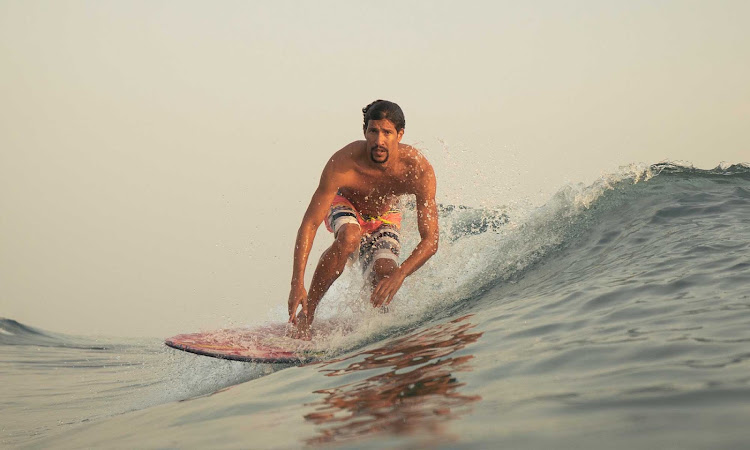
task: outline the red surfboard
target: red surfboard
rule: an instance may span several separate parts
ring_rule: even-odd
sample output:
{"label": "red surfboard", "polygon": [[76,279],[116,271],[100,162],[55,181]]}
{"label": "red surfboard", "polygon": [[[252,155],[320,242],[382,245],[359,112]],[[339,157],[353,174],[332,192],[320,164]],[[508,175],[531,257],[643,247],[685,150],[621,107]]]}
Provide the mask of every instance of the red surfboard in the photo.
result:
{"label": "red surfboard", "polygon": [[225,329],[221,330],[178,335],[165,340],[167,346],[180,350],[196,354],[217,358],[249,362],[270,363],[302,363],[320,359],[327,355],[323,348],[316,348],[315,341],[305,341],[287,337],[287,323],[278,323],[254,328]]}

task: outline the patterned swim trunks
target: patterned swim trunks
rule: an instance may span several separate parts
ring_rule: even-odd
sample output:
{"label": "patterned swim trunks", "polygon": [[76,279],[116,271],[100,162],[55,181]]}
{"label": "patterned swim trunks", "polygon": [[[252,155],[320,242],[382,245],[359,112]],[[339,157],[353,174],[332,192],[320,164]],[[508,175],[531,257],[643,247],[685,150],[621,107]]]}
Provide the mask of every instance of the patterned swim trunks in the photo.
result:
{"label": "patterned swim trunks", "polygon": [[328,230],[336,235],[338,230],[345,224],[357,224],[363,233],[358,254],[364,273],[369,273],[373,262],[380,258],[390,259],[398,263],[398,258],[400,251],[400,229],[402,217],[400,210],[390,210],[379,216],[375,217],[364,215],[357,211],[350,201],[337,193],[332,203],[325,223]]}

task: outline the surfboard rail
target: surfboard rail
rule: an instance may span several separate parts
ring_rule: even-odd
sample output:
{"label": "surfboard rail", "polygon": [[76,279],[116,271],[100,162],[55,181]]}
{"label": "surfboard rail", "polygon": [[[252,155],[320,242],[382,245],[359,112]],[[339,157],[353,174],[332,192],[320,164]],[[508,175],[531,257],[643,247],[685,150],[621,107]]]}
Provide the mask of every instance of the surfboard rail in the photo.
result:
{"label": "surfboard rail", "polygon": [[325,351],[317,349],[310,342],[293,339],[286,336],[286,324],[273,324],[275,325],[252,328],[226,329],[221,330],[177,335],[164,341],[166,346],[179,350],[203,356],[244,362],[267,363],[284,363],[297,364],[310,362],[320,359],[325,355]]}

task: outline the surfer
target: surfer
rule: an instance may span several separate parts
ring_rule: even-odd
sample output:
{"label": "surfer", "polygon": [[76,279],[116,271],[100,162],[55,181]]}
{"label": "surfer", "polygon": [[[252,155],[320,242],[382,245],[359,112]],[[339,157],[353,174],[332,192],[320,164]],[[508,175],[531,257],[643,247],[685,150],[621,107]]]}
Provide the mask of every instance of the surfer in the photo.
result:
{"label": "surfer", "polygon": [[[363,108],[363,127],[365,139],[350,143],[334,154],[324,168],[317,188],[305,213],[296,238],[291,289],[288,301],[289,320],[294,326],[291,336],[310,340],[310,329],[317,306],[326,292],[343,271],[348,259],[359,257],[366,276],[370,277],[373,289],[370,300],[374,307],[385,307],[391,302],[406,277],[418,269],[438,250],[438,217],[435,199],[436,179],[432,166],[416,148],[400,143],[404,133],[405,121],[401,108],[391,101],[378,100]],[[398,198],[403,195],[416,195],[417,223],[421,240],[409,257],[399,267],[401,213],[396,209]],[[327,230],[334,233],[334,242],[321,256],[311,282],[309,293],[304,288],[304,274],[308,258],[318,227],[325,220]]]}

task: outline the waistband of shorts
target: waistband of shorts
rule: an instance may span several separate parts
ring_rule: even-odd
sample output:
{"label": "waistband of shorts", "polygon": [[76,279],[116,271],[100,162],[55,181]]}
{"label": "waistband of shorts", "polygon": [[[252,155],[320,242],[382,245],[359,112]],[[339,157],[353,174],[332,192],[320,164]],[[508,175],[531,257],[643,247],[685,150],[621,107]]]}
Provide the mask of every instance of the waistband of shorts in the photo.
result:
{"label": "waistband of shorts", "polygon": [[363,214],[357,210],[357,208],[346,198],[337,193],[332,202],[331,207],[340,206],[342,205],[351,208],[356,213],[358,221],[363,225],[369,222],[380,222],[383,224],[392,225],[400,228],[402,216],[401,215],[401,211],[397,209],[391,209],[378,216],[371,216]]}

